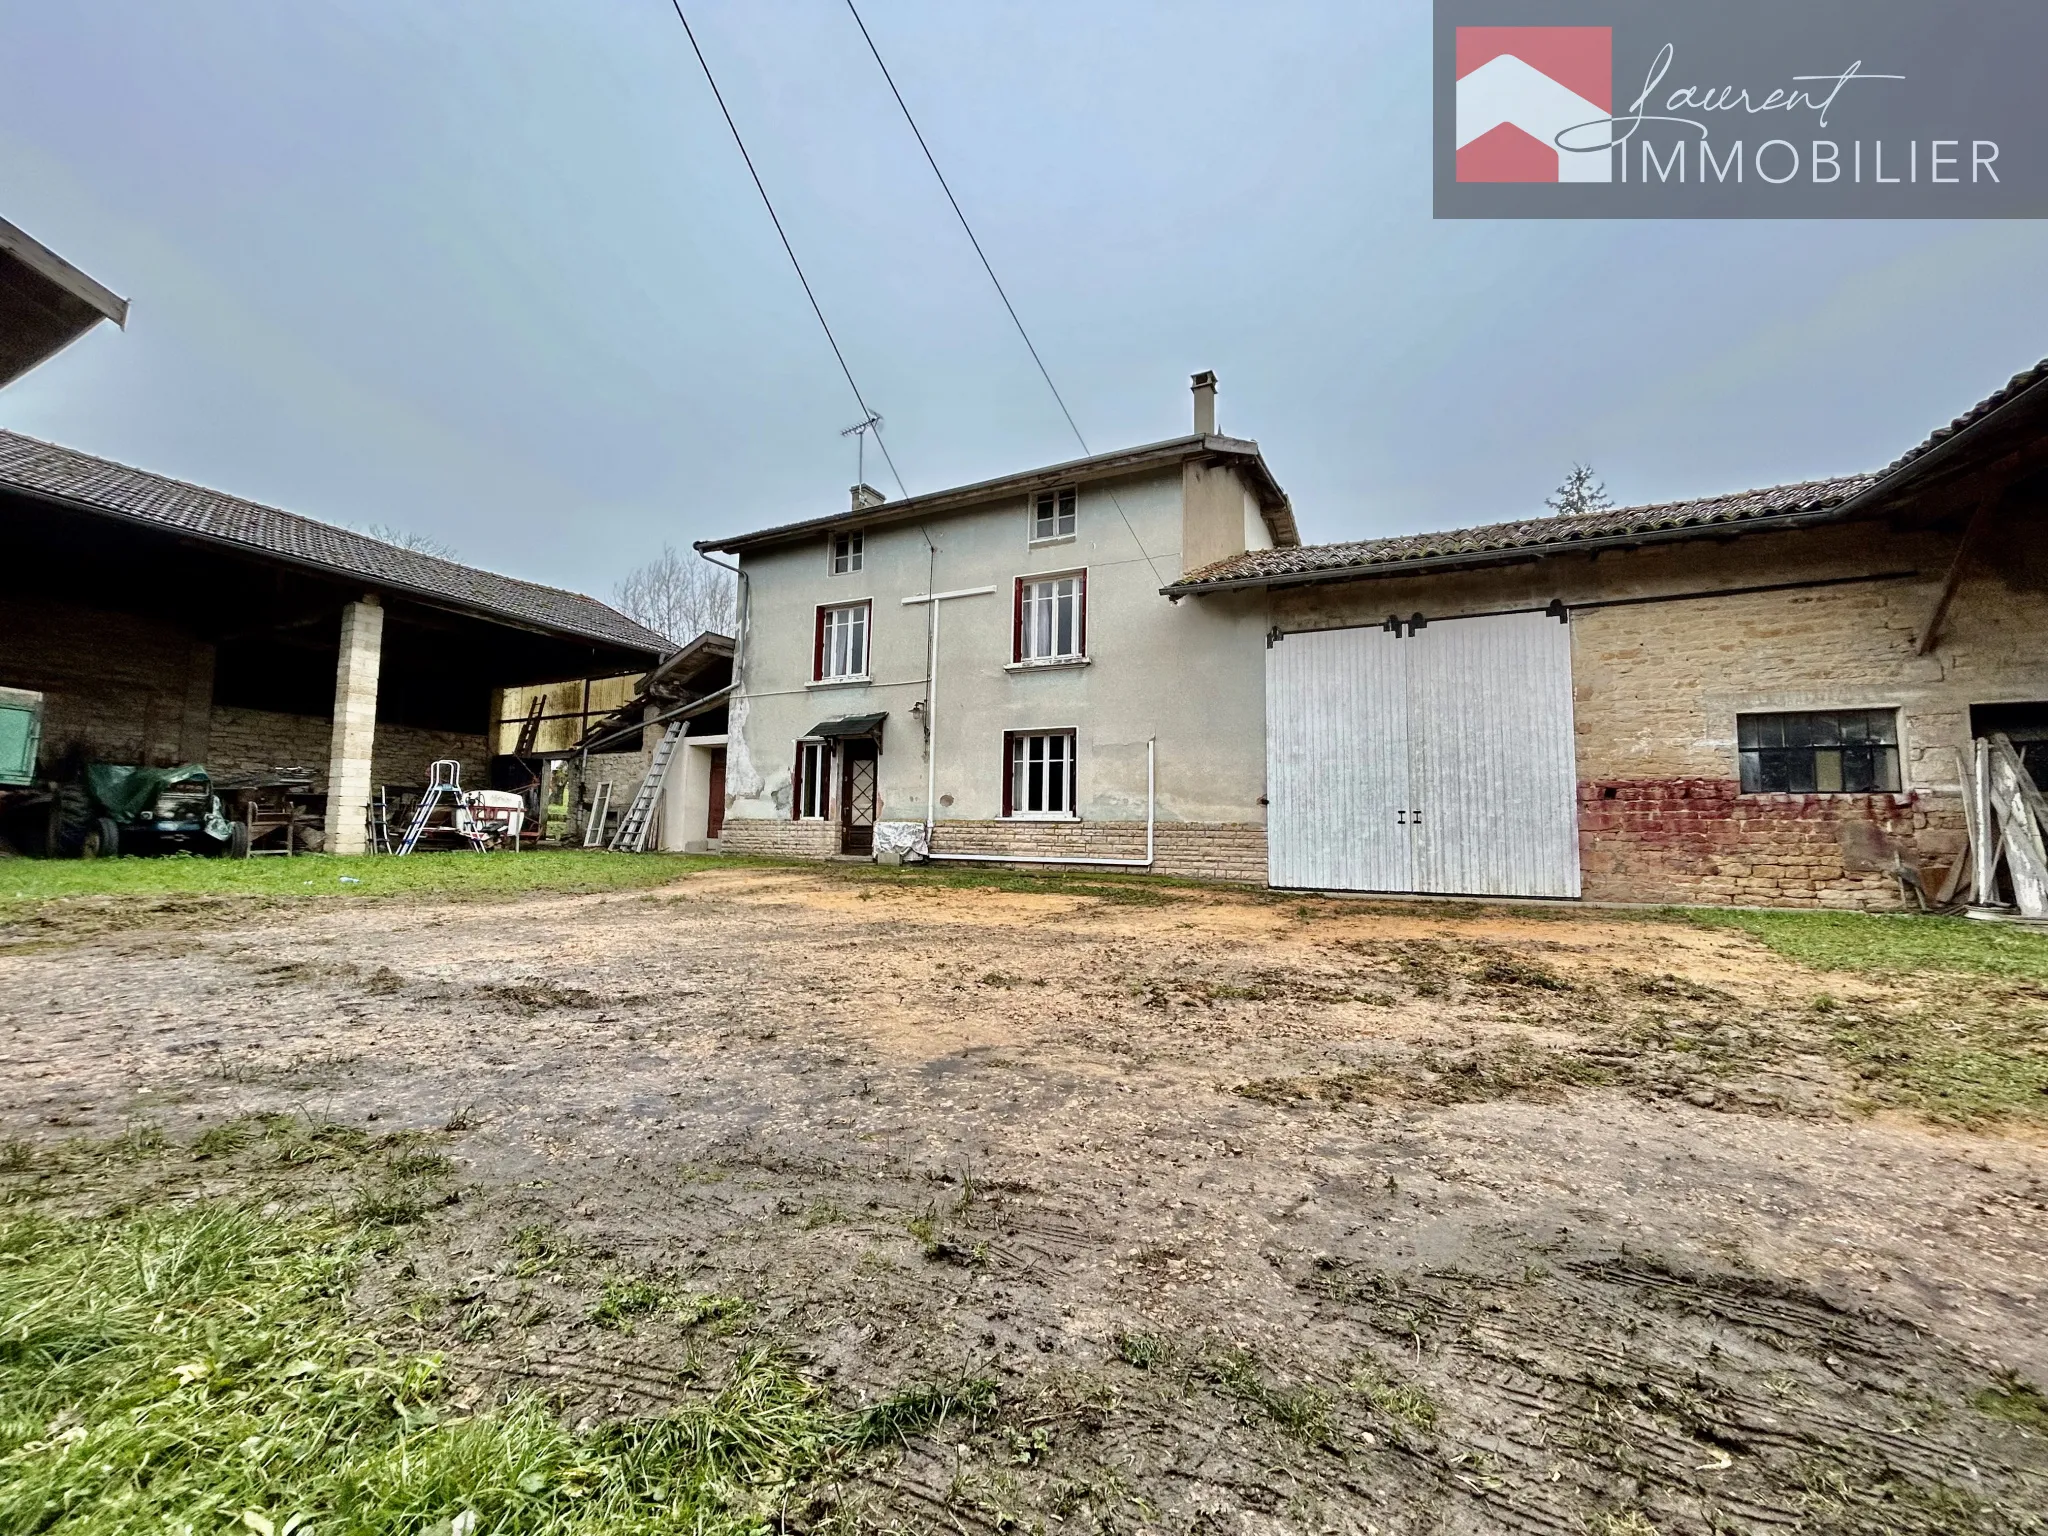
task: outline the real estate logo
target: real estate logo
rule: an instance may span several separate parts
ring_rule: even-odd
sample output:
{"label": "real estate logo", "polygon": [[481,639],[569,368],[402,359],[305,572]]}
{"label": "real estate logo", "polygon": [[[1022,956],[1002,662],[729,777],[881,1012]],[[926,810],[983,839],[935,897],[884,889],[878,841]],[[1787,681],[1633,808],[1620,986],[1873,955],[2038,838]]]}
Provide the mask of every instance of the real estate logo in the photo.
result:
{"label": "real estate logo", "polygon": [[[1613,114],[1612,28],[1604,27],[1476,27],[1456,28],[1456,180],[1461,183],[1604,182],[1611,180],[1613,163],[1604,126]],[[1575,129],[1601,128],[1593,149],[1565,148]]]}
{"label": "real estate logo", "polygon": [[1948,0],[1586,0],[1435,0],[1435,215],[1448,218],[2048,218],[2048,116],[2037,109],[2040,62],[2048,57],[2048,2],[1957,7]]}

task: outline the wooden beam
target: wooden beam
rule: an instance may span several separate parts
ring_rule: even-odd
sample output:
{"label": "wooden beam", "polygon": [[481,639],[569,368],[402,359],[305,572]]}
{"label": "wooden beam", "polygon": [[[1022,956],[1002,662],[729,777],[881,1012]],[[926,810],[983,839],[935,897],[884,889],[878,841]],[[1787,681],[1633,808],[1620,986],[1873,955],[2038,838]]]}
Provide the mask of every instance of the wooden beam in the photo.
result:
{"label": "wooden beam", "polygon": [[1928,620],[1917,641],[1915,655],[1924,657],[1934,649],[1967,565],[1974,554],[1997,498],[1987,494],[1978,504],[1967,523]]}

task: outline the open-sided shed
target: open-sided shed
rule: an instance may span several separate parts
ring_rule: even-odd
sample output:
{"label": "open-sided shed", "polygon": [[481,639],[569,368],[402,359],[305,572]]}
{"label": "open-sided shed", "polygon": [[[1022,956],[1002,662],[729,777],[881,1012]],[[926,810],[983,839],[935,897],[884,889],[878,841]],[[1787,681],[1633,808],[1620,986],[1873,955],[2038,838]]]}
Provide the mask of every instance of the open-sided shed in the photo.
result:
{"label": "open-sided shed", "polygon": [[325,847],[337,852],[362,852],[373,784],[422,784],[431,758],[456,758],[482,780],[494,691],[564,676],[601,676],[651,668],[670,647],[660,636],[590,597],[477,569],[274,508],[15,434],[0,433],[0,685],[45,694],[44,754],[48,764],[69,753],[131,763],[205,762],[217,777],[303,764],[326,797]]}

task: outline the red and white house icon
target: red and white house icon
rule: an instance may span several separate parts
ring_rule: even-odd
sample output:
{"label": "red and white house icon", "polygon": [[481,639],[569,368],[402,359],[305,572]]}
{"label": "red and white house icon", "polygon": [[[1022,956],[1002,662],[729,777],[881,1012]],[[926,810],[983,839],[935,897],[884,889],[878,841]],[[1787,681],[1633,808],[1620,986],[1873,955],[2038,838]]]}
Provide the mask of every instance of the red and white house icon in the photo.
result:
{"label": "red and white house icon", "polygon": [[1605,146],[1586,153],[1557,147],[1558,135],[1567,133],[1566,143],[1576,147],[1607,144],[1606,120],[1612,115],[1612,29],[1604,27],[1459,27],[1456,31],[1456,180],[1460,182],[1609,182],[1612,178],[1612,153]]}

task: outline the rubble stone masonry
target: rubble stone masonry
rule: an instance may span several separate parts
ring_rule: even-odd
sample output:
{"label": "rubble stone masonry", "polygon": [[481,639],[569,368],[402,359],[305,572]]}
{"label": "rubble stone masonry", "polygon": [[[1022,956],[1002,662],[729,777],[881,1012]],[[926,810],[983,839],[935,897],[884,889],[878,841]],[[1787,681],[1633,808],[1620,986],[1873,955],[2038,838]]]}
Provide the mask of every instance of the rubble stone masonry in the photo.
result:
{"label": "rubble stone masonry", "polygon": [[838,854],[840,829],[834,821],[729,817],[724,823],[720,845],[722,851],[788,858],[827,859]]}
{"label": "rubble stone masonry", "polygon": [[[1144,822],[997,820],[939,822],[934,830],[934,852],[950,854],[988,854],[994,856],[1143,859],[1145,851]],[[1153,874],[1263,884],[1267,876],[1266,831],[1262,825],[1160,821],[1155,824]]]}

